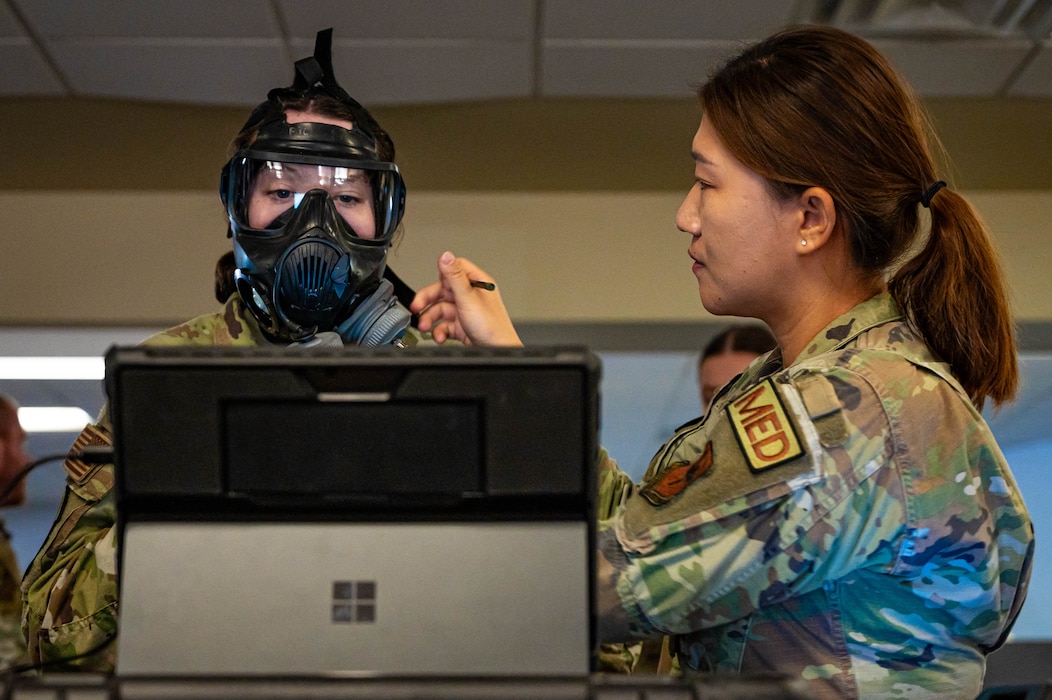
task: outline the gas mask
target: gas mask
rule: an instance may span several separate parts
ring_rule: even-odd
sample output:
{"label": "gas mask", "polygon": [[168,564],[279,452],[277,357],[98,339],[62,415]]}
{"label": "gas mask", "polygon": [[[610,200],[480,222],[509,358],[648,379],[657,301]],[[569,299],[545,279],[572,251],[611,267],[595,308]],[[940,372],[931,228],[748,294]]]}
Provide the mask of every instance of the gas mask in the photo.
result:
{"label": "gas mask", "polygon": [[336,332],[346,344],[375,345],[397,342],[410,322],[410,314],[394,297],[391,283],[383,278],[387,254],[404,210],[405,187],[396,165],[378,157],[375,137],[360,126],[360,119],[348,120],[353,128],[308,120],[289,124],[274,95],[312,95],[320,90],[358,108],[365,126],[375,123],[364,109],[338,87],[332,79],[328,51],[320,32],[314,58],[297,62],[297,82],[292,88],[276,89],[255,114],[267,109],[278,116],[262,123],[254,140],[235,154],[222,170],[221,196],[229,218],[235,261],[235,284],[244,303],[270,338],[282,342],[303,342]]}

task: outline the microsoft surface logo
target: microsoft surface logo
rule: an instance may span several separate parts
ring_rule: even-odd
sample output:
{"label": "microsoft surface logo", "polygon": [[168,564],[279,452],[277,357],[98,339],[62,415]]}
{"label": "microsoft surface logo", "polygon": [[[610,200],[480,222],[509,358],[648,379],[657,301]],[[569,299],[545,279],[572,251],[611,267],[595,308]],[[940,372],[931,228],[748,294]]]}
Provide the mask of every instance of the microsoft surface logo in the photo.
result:
{"label": "microsoft surface logo", "polygon": [[374,623],[376,619],[376,601],[377,585],[375,581],[333,581],[332,622],[345,624],[366,623]]}

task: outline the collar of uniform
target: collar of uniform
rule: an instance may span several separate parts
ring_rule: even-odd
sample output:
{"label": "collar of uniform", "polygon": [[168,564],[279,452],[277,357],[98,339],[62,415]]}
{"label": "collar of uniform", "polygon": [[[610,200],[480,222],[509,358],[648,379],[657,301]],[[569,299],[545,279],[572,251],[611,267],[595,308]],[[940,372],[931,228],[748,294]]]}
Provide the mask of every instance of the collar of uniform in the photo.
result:
{"label": "collar of uniform", "polygon": [[247,330],[249,335],[260,345],[265,345],[270,343],[254,316],[248,310],[238,292],[234,292],[228,298],[224,306],[223,316],[227,319],[228,325],[232,322],[235,324],[239,323]]}
{"label": "collar of uniform", "polygon": [[901,320],[903,316],[897,304],[888,292],[883,292],[859,304],[827,325],[795,360],[793,364],[824,354],[845,346],[864,331],[891,321]]}

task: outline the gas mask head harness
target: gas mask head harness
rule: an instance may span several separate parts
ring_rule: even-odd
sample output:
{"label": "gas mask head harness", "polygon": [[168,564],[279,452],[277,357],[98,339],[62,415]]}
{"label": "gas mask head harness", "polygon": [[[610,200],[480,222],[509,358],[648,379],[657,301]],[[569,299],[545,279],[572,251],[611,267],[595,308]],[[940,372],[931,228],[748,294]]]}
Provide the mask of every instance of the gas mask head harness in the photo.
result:
{"label": "gas mask head harness", "polygon": [[[296,78],[292,87],[270,90],[267,101],[255,108],[242,133],[256,131],[256,137],[233,156],[223,169],[220,193],[228,215],[235,259],[235,284],[244,303],[269,337],[280,342],[304,342],[335,333],[346,344],[375,345],[397,342],[410,322],[410,313],[395,300],[391,283],[383,278],[387,253],[404,211],[405,186],[393,159],[393,144],[367,111],[336,84],[331,65],[331,29],[318,33],[314,56],[296,62]],[[336,103],[349,117],[320,116],[310,107],[315,99]],[[289,124],[285,110],[305,111],[307,120]],[[351,122],[349,129],[328,122]]]}

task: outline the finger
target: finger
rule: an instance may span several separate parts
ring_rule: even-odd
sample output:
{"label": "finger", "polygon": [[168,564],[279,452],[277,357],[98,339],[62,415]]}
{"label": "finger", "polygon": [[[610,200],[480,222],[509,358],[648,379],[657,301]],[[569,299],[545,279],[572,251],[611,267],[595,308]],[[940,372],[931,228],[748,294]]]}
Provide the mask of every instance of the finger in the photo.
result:
{"label": "finger", "polygon": [[432,332],[432,338],[437,342],[441,344],[451,339],[457,339],[459,335],[454,324],[444,320],[437,323]]}
{"label": "finger", "polygon": [[443,287],[442,282],[435,282],[424,287],[418,290],[410,304],[410,312],[418,313],[431,306],[437,302],[442,297]]}
{"label": "finger", "polygon": [[440,256],[438,264],[439,272],[445,287],[451,294],[453,299],[460,299],[463,295],[472,291],[474,281],[491,281],[491,276],[466,258],[457,257],[452,253],[447,251]]}
{"label": "finger", "polygon": [[452,292],[455,299],[458,294],[466,293],[470,287],[470,281],[467,276],[460,261],[452,252],[446,251],[438,258],[438,267],[440,276],[444,286]]}
{"label": "finger", "polygon": [[440,302],[427,307],[418,314],[418,322],[417,327],[422,331],[426,332],[431,331],[445,320],[444,308],[444,303]]}

